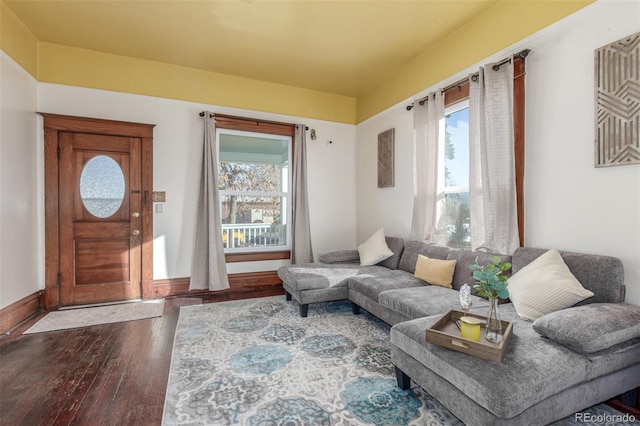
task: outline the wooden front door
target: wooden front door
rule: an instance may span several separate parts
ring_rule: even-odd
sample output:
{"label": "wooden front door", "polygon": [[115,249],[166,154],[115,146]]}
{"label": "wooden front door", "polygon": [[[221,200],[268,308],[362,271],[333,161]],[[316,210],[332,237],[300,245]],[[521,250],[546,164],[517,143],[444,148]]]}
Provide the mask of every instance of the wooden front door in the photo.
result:
{"label": "wooden front door", "polygon": [[140,138],[62,132],[59,136],[60,161],[60,294],[62,306],[108,302],[141,298],[140,273],[141,177]]}
{"label": "wooden front door", "polygon": [[[45,142],[46,266],[45,307],[51,309],[67,306],[92,304],[152,297],[151,177],[150,170],[152,138],[146,137],[154,126],[43,114],[45,118]],[[55,286],[51,279],[54,267],[57,274]],[[55,165],[52,153],[55,148]]]}

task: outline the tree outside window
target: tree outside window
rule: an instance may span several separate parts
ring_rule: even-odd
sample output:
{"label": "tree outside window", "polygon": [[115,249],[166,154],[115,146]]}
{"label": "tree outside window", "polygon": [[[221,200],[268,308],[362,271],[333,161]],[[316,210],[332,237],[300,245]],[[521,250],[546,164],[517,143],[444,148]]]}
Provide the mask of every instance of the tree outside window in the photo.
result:
{"label": "tree outside window", "polygon": [[283,248],[288,246],[288,241],[286,224],[289,206],[288,202],[289,172],[291,138],[286,137],[222,129],[218,131],[219,159],[218,169],[223,237],[223,241],[226,251],[235,251]]}
{"label": "tree outside window", "polygon": [[451,247],[469,249],[471,244],[469,197],[469,115],[468,100],[453,105],[447,109],[445,117],[445,131],[444,150],[445,212],[444,216],[446,231],[447,245]]}

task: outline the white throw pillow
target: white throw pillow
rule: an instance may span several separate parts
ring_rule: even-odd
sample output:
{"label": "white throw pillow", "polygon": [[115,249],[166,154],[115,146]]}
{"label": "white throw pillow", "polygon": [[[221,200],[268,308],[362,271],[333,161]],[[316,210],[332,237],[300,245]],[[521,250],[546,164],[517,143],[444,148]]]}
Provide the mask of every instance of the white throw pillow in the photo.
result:
{"label": "white throw pillow", "polygon": [[513,304],[516,311],[520,317],[532,321],[549,313],[570,307],[581,301],[594,295],[591,291],[585,289],[570,271],[557,250],[553,249],[540,256],[508,279],[508,285],[509,297]]}
{"label": "white throw pillow", "polygon": [[393,252],[391,251],[386,243],[383,229],[379,229],[370,237],[365,242],[358,246],[358,249],[361,265],[365,266],[370,265],[374,265],[385,260],[393,255]]}

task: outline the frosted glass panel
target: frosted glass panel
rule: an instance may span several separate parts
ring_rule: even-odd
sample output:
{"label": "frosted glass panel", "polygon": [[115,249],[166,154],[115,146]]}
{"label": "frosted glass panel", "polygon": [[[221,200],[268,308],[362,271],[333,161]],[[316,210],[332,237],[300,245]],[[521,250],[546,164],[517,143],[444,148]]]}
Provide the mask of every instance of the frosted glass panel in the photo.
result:
{"label": "frosted glass panel", "polygon": [[123,202],[125,191],[125,181],[123,173],[118,163],[108,156],[100,155],[88,161],[84,167],[80,179],[80,194],[85,208],[93,215],[99,218],[106,218],[111,216],[118,211]]}

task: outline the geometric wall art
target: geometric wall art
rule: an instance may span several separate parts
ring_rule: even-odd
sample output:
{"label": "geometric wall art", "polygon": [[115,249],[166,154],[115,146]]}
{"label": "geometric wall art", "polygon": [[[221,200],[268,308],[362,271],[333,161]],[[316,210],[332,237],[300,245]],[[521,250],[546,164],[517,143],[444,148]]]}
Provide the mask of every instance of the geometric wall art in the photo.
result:
{"label": "geometric wall art", "polygon": [[378,134],[378,159],[377,163],[378,175],[378,188],[394,187],[394,137],[395,130],[393,128]]}
{"label": "geometric wall art", "polygon": [[594,145],[595,167],[601,167],[634,164],[640,164],[640,33],[636,33],[630,36],[595,50],[594,58],[595,72],[595,138]]}

